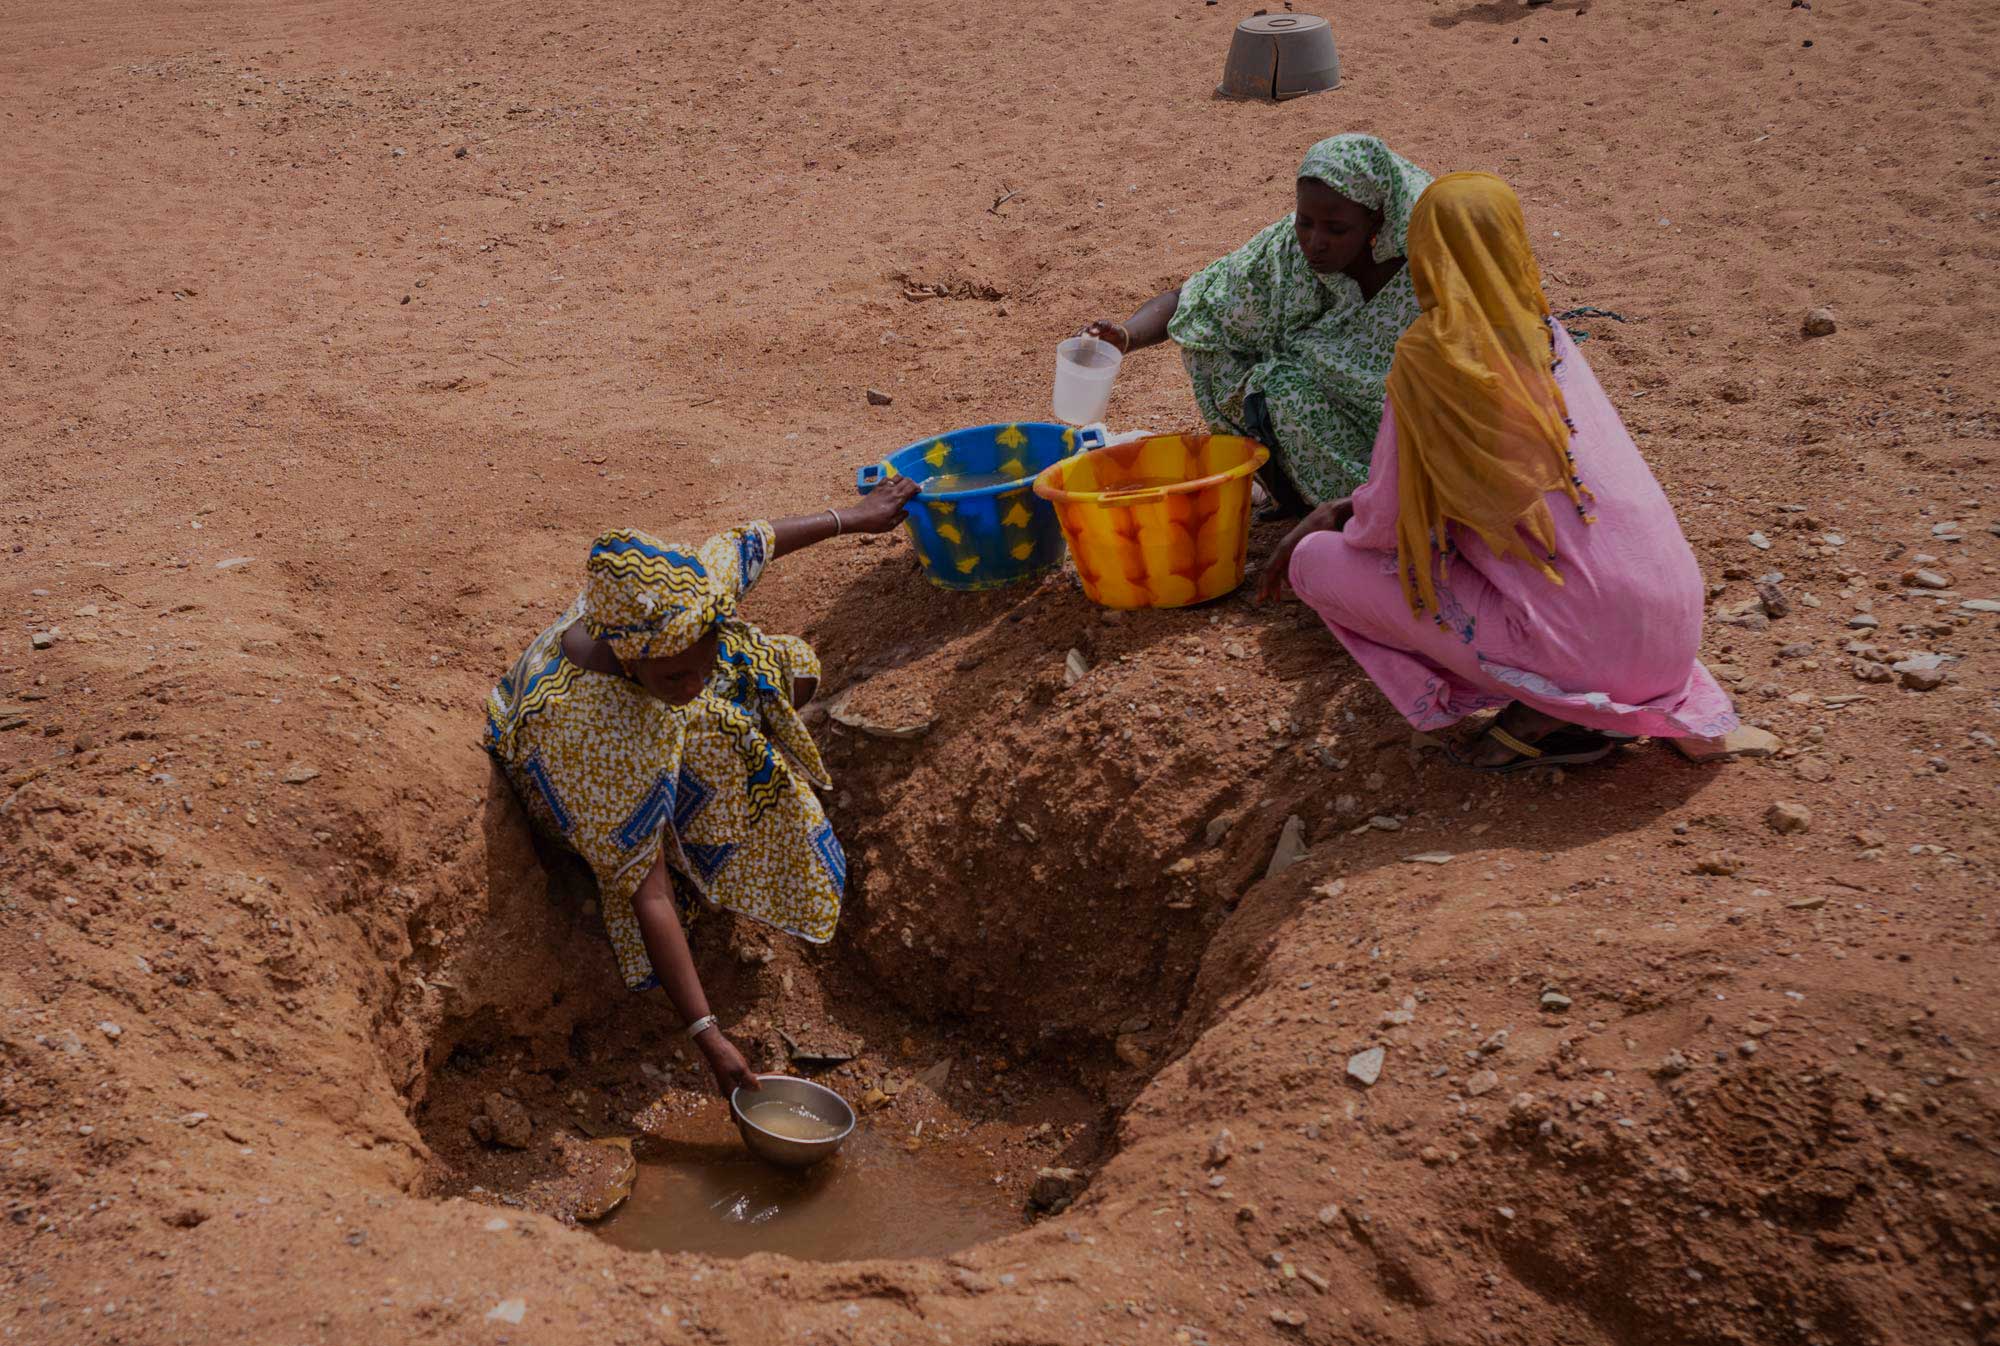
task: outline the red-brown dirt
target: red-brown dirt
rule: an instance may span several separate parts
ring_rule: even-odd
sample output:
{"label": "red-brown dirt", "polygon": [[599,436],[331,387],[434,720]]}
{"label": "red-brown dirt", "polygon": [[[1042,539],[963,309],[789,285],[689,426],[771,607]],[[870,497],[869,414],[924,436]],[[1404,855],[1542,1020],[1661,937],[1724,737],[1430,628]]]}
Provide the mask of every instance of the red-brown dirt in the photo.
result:
{"label": "red-brown dirt", "polygon": [[[1980,3],[1357,1],[1332,14],[1347,80],[1338,91],[1271,107],[1212,100],[1235,10],[1202,4],[769,6],[10,3],[0,10],[0,291],[0,609],[0,1338],[25,1342],[1890,1343],[2000,1340],[1994,923],[1998,617],[1960,603],[2000,599],[1994,97],[2000,14]],[[705,920],[694,942],[737,1041],[775,1065],[788,1032],[861,1048],[840,1087],[898,1086],[870,1124],[933,1122],[940,1154],[1022,1193],[1044,1164],[1091,1173],[1074,1208],[943,1260],[840,1265],[628,1254],[565,1222],[572,1144],[692,1104],[667,1007],[622,993],[585,888],[543,868],[476,743],[483,691],[573,591],[588,538],[622,523],[681,537],[849,499],[853,469],[926,432],[1044,414],[1054,341],[1175,282],[1284,210],[1303,148],[1343,129],[1374,131],[1429,168],[1492,168],[1519,187],[1557,306],[1605,308],[1584,348],[1675,501],[1716,597],[1705,656],[1785,746],[1775,759],[1699,768],[1652,744],[1568,777],[1468,777],[1414,740],[1309,613],[1246,602],[1107,620],[1066,577],[973,598],[928,589],[901,538],[837,541],[773,568],[751,615],[817,642],[830,703],[936,722],[921,739],[884,741],[820,719],[855,876],[840,935],[817,952]],[[1177,361],[1156,351],[1128,364],[1112,407],[1121,426],[1194,423]],[[506,1088],[534,1117],[530,1150],[489,1152],[466,1133],[481,1098]],[[1932,691],[1858,678],[1911,653],[1948,657]],[[1310,845],[1296,867],[1262,877],[1288,816]],[[1809,830],[1780,835],[1764,819],[1776,801],[1804,806]],[[1379,1082],[1349,1080],[1348,1057],[1381,1045]],[[1776,570],[1789,615],[1749,607]],[[949,1056],[942,1089],[904,1083]]]}

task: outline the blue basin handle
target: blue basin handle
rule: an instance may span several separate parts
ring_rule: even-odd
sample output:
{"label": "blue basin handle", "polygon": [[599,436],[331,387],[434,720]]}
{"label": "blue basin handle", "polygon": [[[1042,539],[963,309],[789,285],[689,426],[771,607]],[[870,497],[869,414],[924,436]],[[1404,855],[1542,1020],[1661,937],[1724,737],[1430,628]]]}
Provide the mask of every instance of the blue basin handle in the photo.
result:
{"label": "blue basin handle", "polygon": [[885,464],[877,463],[859,469],[856,474],[856,491],[865,496],[882,483],[886,475]]}
{"label": "blue basin handle", "polygon": [[1077,434],[1077,453],[1085,452],[1103,447],[1108,440],[1103,428],[1093,427],[1081,431]]}

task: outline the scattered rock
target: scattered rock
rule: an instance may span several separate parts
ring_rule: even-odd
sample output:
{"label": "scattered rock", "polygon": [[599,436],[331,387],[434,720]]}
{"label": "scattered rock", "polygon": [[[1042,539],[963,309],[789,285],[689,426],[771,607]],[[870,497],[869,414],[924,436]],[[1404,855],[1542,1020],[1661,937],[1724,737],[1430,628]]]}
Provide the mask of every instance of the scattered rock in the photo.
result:
{"label": "scattered rock", "polygon": [[1455,858],[1452,853],[1442,852],[1424,852],[1406,857],[1406,863],[1441,866],[1449,863]]}
{"label": "scattered rock", "polygon": [[1659,1077],[1665,1079],[1675,1078],[1686,1073],[1691,1067],[1687,1058],[1679,1050],[1670,1050],[1661,1060],[1654,1073]]}
{"label": "scattered rock", "polygon": [[108,1020],[100,1022],[97,1026],[99,1030],[106,1038],[115,1041],[122,1036],[123,1030],[119,1024]]}
{"label": "scattered rock", "polygon": [[1827,900],[1824,895],[1812,895],[1785,903],[1788,909],[1804,911],[1816,910],[1824,907]]}
{"label": "scattered rock", "polygon": [[892,405],[893,401],[892,395],[874,388],[869,388],[866,392],[866,399],[869,405],[885,407]]}
{"label": "scattered rock", "polygon": [[1384,1067],[1386,1056],[1386,1048],[1378,1046],[1350,1056],[1346,1068],[1347,1075],[1365,1087],[1371,1086],[1378,1081]]}
{"label": "scattered rock", "polygon": [[593,1174],[586,1189],[582,1194],[574,1214],[579,1221],[590,1222],[599,1220],[610,1214],[631,1194],[638,1170],[629,1137],[608,1137],[588,1142],[589,1146],[608,1152],[612,1157],[612,1163],[601,1172]]}
{"label": "scattered rock", "polygon": [[1079,649],[1071,648],[1065,656],[1064,673],[1065,686],[1073,686],[1088,674],[1090,666],[1086,657]]}
{"label": "scattered rock", "polygon": [[527,1309],[526,1300],[518,1298],[512,1298],[501,1301],[485,1314],[485,1319],[515,1325],[520,1324],[524,1319]]}
{"label": "scattered rock", "polygon": [[1504,1050],[1508,1042],[1510,1035],[1509,1030],[1503,1029],[1493,1033],[1480,1043],[1477,1049],[1478,1053],[1483,1056],[1496,1054]]}
{"label": "scattered rock", "polygon": [[1804,317],[1801,327],[1801,334],[1808,338],[1816,338],[1833,334],[1836,330],[1836,321],[1831,309],[1824,307],[1816,307],[1809,310]]}
{"label": "scattered rock", "polygon": [[297,762],[289,766],[280,779],[286,784],[303,784],[316,778],[321,774],[317,768],[302,762]]}
{"label": "scattered rock", "polygon": [[1718,851],[1703,857],[1695,863],[1692,872],[1698,875],[1710,875],[1728,877],[1737,874],[1747,866],[1747,861],[1743,857],[1727,851]]}
{"label": "scattered rock", "polygon": [[1478,1097],[1485,1095],[1499,1086],[1500,1078],[1496,1072],[1491,1070],[1481,1070],[1473,1073],[1467,1080],[1465,1091],[1469,1096]]}
{"label": "scattered rock", "polygon": [[192,1111],[183,1115],[180,1119],[181,1124],[190,1128],[197,1127],[209,1119],[209,1114],[204,1111]]}
{"label": "scattered rock", "polygon": [[1857,659],[1853,666],[1853,675],[1857,680],[1867,683],[1886,683],[1893,680],[1894,675],[1888,666],[1879,662],[1865,659]]}
{"label": "scattered rock", "polygon": [[1309,1321],[1307,1314],[1296,1310],[1272,1309],[1269,1316],[1272,1322],[1280,1326],[1301,1329],[1307,1325]]}
{"label": "scattered rock", "polygon": [[2000,600],[1990,599],[1969,599],[1960,601],[1959,610],[1963,612],[1982,614],[2000,614]]}
{"label": "scattered rock", "polygon": [[1032,1207],[1053,1213],[1065,1209],[1086,1186],[1087,1180],[1079,1170],[1066,1167],[1046,1167],[1039,1169],[1029,1195],[1029,1202]]}
{"label": "scattered rock", "polygon": [[1341,1216],[1341,1207],[1336,1203],[1329,1203],[1318,1210],[1315,1217],[1318,1223],[1324,1227],[1332,1227],[1339,1223]]}
{"label": "scattered rock", "polygon": [[1803,833],[1810,829],[1812,815],[1806,806],[1792,802],[1778,801],[1769,806],[1764,816],[1765,824],[1780,835]]}
{"label": "scattered rock", "polygon": [[1572,999],[1557,990],[1551,989],[1543,991],[1539,1002],[1542,1009],[1547,1012],[1560,1013],[1569,1010],[1573,1003]]}
{"label": "scattered rock", "polygon": [[1393,816],[1381,815],[1371,816],[1368,825],[1374,829],[1391,832],[1400,830],[1402,826],[1401,821]]}
{"label": "scattered rock", "polygon": [[1787,617],[1792,610],[1790,601],[1774,583],[1760,583],[1756,587],[1764,612],[1773,619]]}
{"label": "scattered rock", "polygon": [[1672,740],[1676,749],[1692,761],[1703,763],[1740,758],[1758,758],[1770,756],[1779,751],[1779,741],[1767,731],[1748,726],[1740,726],[1722,737],[1713,739],[1685,738]]}
{"label": "scattered rock", "polygon": [[1846,624],[1850,629],[1867,630],[1872,630],[1879,627],[1879,620],[1870,613],[1859,613],[1848,619]]}
{"label": "scattered rock", "polygon": [[488,1093],[483,1103],[483,1115],[491,1132],[490,1141],[476,1130],[474,1134],[484,1142],[512,1149],[527,1149],[532,1140],[532,1121],[524,1106],[518,1101],[498,1092]]}
{"label": "scattered rock", "polygon": [[60,637],[60,632],[54,629],[31,633],[30,640],[32,649],[42,650],[50,648],[55,644]]}
{"label": "scattered rock", "polygon": [[1905,586],[1925,589],[1940,590],[1949,588],[1952,582],[1950,575],[1935,570],[1919,568],[1906,571],[1902,576],[1902,582]]}
{"label": "scattered rock", "polygon": [[1903,671],[1899,676],[1900,685],[1906,689],[1916,691],[1929,691],[1934,690],[1946,682],[1947,676],[1942,668],[1913,668]]}
{"label": "scattered rock", "polygon": [[1801,757],[1795,765],[1795,774],[1807,781],[1815,783],[1822,783],[1832,778],[1832,767],[1823,759],[1817,756]]}
{"label": "scattered rock", "polygon": [[1211,1167],[1218,1167],[1228,1163],[1233,1156],[1234,1141],[1232,1133],[1226,1128],[1222,1128],[1213,1139],[1209,1151],[1208,1162]]}
{"label": "scattered rock", "polygon": [[916,722],[896,724],[875,721],[862,714],[849,709],[850,697],[844,697],[827,708],[828,717],[842,725],[873,737],[900,740],[917,739],[928,733],[936,721],[934,717]]}
{"label": "scattered rock", "polygon": [[255,558],[248,556],[238,556],[225,559],[216,563],[215,569],[225,571],[237,569],[251,564]]}
{"label": "scattered rock", "polygon": [[1295,813],[1285,820],[1285,824],[1278,834],[1278,844],[1271,852],[1271,863],[1264,869],[1264,877],[1268,879],[1283,873],[1304,858],[1306,853],[1306,821]]}
{"label": "scattered rock", "polygon": [[1773,543],[1760,531],[1753,531],[1747,539],[1751,545],[1761,550],[1769,550]]}
{"label": "scattered rock", "polygon": [[1739,1054],[1746,1058],[1753,1056],[1759,1051],[1759,1043],[1753,1039],[1747,1039],[1738,1044],[1737,1050]]}

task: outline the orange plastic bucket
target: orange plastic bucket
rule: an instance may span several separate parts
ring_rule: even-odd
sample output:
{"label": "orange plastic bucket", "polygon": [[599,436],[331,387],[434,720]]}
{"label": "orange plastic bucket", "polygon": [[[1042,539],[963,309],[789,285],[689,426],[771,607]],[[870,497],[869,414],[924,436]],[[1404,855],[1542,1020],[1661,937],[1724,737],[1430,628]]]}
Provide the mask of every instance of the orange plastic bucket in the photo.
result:
{"label": "orange plastic bucket", "polygon": [[1121,609],[1179,607],[1219,598],[1237,588],[1244,574],[1253,474],[1270,458],[1269,450],[1251,439],[1225,435],[1165,435],[1094,450],[1054,464],[1037,475],[1035,494],[1052,502],[1087,595],[1101,605]]}

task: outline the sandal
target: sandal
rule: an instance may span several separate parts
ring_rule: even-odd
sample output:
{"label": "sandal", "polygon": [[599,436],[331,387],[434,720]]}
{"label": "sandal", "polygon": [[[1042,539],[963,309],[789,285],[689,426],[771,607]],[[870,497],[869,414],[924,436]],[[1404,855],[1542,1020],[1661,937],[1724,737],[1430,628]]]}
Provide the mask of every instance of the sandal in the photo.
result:
{"label": "sandal", "polygon": [[1291,517],[1280,502],[1274,499],[1262,484],[1253,478],[1251,488],[1252,517],[1255,523],[1264,524],[1286,521]]}
{"label": "sandal", "polygon": [[1529,744],[1495,724],[1488,727],[1480,741],[1490,738],[1517,755],[1513,760],[1490,765],[1479,764],[1447,748],[1447,753],[1455,764],[1467,769],[1494,774],[1505,774],[1534,767],[1583,765],[1596,762],[1609,755],[1617,744],[1603,732],[1572,726],[1553,730],[1535,744]]}

